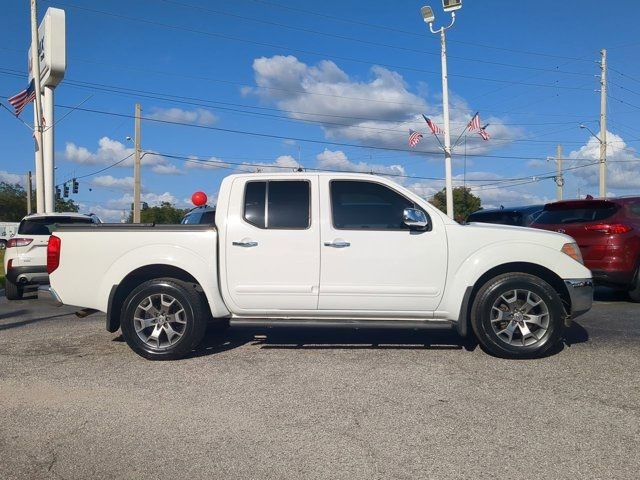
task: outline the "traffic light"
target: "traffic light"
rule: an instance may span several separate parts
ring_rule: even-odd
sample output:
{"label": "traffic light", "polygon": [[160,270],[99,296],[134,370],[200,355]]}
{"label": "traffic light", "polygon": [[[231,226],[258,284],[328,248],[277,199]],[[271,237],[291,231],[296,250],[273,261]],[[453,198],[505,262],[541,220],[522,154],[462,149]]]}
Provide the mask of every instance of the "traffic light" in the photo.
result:
{"label": "traffic light", "polygon": [[74,178],[73,177],[72,184],[72,193],[77,194],[79,190],[79,182]]}
{"label": "traffic light", "polygon": [[65,198],[69,197],[69,187],[67,183],[66,182],[63,186],[63,195]]}
{"label": "traffic light", "polygon": [[61,191],[60,187],[56,186],[55,189],[55,194],[57,199],[60,199],[61,195]]}

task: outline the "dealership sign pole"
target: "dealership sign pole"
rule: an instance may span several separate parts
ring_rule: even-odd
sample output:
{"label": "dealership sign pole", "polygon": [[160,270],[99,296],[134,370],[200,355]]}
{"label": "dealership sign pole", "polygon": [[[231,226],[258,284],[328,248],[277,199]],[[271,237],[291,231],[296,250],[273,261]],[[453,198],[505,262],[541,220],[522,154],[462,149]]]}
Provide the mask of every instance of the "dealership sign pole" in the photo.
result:
{"label": "dealership sign pole", "polygon": [[[37,50],[38,62],[31,62],[36,48],[30,49],[28,54],[29,76],[29,81],[39,76],[40,82],[35,81],[36,93],[34,127],[37,146],[36,156],[37,202],[37,212],[55,212],[54,143],[55,120],[54,115],[54,89],[64,77],[66,66],[66,45],[65,14],[64,10],[53,8],[48,8],[42,21],[37,30]],[[35,31],[35,0],[32,0],[32,23]],[[44,105],[42,102],[41,91],[44,95]]]}

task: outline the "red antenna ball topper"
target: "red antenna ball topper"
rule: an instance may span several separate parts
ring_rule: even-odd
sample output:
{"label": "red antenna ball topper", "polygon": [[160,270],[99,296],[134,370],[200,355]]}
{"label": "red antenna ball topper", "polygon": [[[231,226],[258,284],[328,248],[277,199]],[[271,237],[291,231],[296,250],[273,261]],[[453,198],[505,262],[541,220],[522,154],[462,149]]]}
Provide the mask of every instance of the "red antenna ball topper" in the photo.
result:
{"label": "red antenna ball topper", "polygon": [[207,204],[207,195],[203,192],[202,191],[198,191],[193,194],[191,198],[192,202],[196,207],[199,207]]}

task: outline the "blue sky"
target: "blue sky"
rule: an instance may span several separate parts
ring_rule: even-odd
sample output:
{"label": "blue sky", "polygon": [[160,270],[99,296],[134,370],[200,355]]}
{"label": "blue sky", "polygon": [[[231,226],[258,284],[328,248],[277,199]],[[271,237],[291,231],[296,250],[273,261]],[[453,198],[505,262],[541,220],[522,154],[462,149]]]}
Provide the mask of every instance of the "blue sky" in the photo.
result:
{"label": "blue sky", "polygon": [[[356,1],[294,2],[283,0],[206,1],[202,0],[116,0],[108,1],[39,1],[40,19],[49,5],[65,9],[67,17],[67,74],[56,90],[57,119],[82,102],[82,106],[56,125],[56,182],[91,174],[116,162],[130,153],[135,101],[143,107],[142,147],[147,152],[142,177],[145,199],[152,204],[165,199],[185,207],[192,192],[200,189],[214,196],[223,177],[235,171],[301,166],[312,168],[374,171],[394,175],[398,181],[427,197],[441,187],[445,168],[437,144],[419,115],[426,114],[442,126],[439,42],[420,18],[421,1]],[[463,141],[454,153],[454,174],[458,185],[464,177],[486,206],[526,204],[555,199],[555,182],[548,178],[556,163],[545,161],[561,142],[566,158],[565,197],[597,193],[597,168],[591,164],[598,156],[598,142],[577,126],[583,121],[597,133],[599,113],[599,49],[607,48],[609,68],[609,193],[616,195],[637,194],[640,187],[637,152],[640,130],[635,120],[640,112],[640,43],[637,32],[640,4],[630,0],[615,2],[615,9],[600,2],[515,2],[466,0],[454,27],[448,31],[448,45],[453,139],[476,110],[493,138],[486,143],[473,133],[467,139],[466,163]],[[0,28],[0,96],[2,101],[26,86],[26,51],[29,40],[28,1],[7,2]],[[84,209],[118,221],[131,202],[133,173],[129,160],[80,181],[80,194],[72,196]],[[0,180],[20,182],[25,171],[34,170],[32,134],[5,111],[0,113]],[[409,127],[424,132],[424,140],[412,152],[406,151]],[[432,1],[438,26],[448,20],[439,2]],[[31,122],[33,113],[29,106],[21,116]]]}

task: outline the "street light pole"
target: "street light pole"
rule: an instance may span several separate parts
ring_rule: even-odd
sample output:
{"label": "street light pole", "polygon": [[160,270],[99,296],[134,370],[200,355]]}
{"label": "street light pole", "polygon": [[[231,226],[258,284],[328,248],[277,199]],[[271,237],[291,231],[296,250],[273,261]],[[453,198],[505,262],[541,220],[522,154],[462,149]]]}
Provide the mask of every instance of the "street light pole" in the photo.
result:
{"label": "street light pole", "polygon": [[[444,137],[445,171],[445,178],[446,200],[447,214],[450,218],[454,218],[454,214],[452,176],[452,162],[451,153],[450,130],[449,104],[448,97],[448,81],[447,68],[446,45],[445,28],[440,27],[441,49],[442,85],[444,128],[445,128]],[[456,15],[452,13],[453,17],[452,26]]]}
{"label": "street light pole", "polygon": [[454,218],[453,186],[452,183],[452,161],[450,135],[450,123],[448,93],[448,77],[447,66],[446,43],[446,36],[445,31],[453,26],[456,18],[454,10],[461,8],[461,1],[443,1],[444,10],[451,12],[451,23],[447,26],[434,30],[433,25],[435,18],[432,8],[427,6],[421,8],[422,17],[424,21],[429,24],[430,31],[434,34],[440,34],[441,52],[441,64],[442,86],[444,133],[445,176],[446,206],[447,214],[450,218]]}

